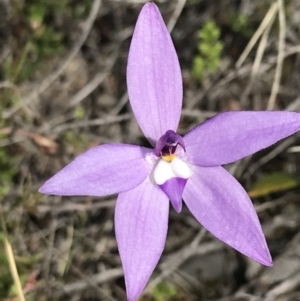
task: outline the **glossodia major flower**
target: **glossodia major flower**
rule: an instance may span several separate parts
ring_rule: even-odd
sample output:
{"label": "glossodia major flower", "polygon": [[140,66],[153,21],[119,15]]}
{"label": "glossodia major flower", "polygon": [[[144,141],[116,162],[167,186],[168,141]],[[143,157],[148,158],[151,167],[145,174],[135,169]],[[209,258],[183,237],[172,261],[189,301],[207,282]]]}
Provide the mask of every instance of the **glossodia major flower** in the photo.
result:
{"label": "glossodia major flower", "polygon": [[130,48],[127,71],[127,80],[129,96],[132,109],[142,131],[153,146],[153,149],[133,145],[113,143],[97,146],[79,156],[45,183],[40,189],[41,193],[57,195],[79,195],[102,196],[119,193],[115,211],[115,228],[117,241],[125,276],[128,300],[136,300],[141,293],[161,256],[165,243],[168,225],[169,199],[176,211],[180,212],[183,200],[191,212],[200,223],[215,236],[240,252],[264,265],[271,266],[272,260],[258,218],[251,201],[243,188],[221,165],[233,162],[258,151],[300,130],[300,114],[292,112],[255,112],[247,111],[222,113],[196,127],[182,137],[176,133],[179,122],[182,104],[182,81],[179,63],[171,38],[156,5],[148,2],[140,13],[134,32]]}

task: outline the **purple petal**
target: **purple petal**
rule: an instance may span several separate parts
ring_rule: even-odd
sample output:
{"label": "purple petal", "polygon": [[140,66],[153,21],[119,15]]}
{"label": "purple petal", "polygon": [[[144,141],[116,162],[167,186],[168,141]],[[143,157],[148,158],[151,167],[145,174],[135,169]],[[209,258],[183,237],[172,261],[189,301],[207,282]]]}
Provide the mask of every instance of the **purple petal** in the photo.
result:
{"label": "purple petal", "polygon": [[132,190],[126,192],[120,193],[117,202],[115,212],[115,228],[117,241],[125,276],[125,280],[128,300],[133,301],[137,299],[143,290],[160,258],[164,248],[167,233],[168,223],[169,203],[168,199],[161,189],[150,182],[148,177],[142,184]]}
{"label": "purple petal", "polygon": [[286,137],[287,137],[300,130],[300,114],[292,112],[268,111],[257,112],[253,111],[241,111],[239,112],[228,112],[217,115],[209,120],[193,129],[183,138],[185,143],[188,160],[193,163],[204,166],[217,166],[233,162],[267,147]]}
{"label": "purple petal", "polygon": [[154,157],[152,149],[143,148],[138,146],[122,144],[107,144],[92,148],[79,156],[73,161],[47,181],[39,190],[41,193],[57,195],[83,195],[100,196],[112,194],[128,190],[133,188],[140,184],[147,176],[153,167],[153,163],[151,163],[151,156]]}
{"label": "purple petal", "polygon": [[154,3],[146,3],[142,9],[138,18],[132,39],[129,53],[127,71],[127,81],[129,97],[133,112],[143,132],[150,142],[154,145],[157,140],[168,130],[176,131],[179,122],[182,104],[182,80],[180,68],[177,55],[169,33],[165,25],[161,15],[157,7]]}
{"label": "purple petal", "polygon": [[187,181],[187,179],[180,178],[176,177],[177,178],[172,178],[168,180],[163,184],[158,186],[165,192],[166,196],[167,195],[171,202],[174,208],[178,213],[181,212],[182,208],[182,194]]}
{"label": "purple petal", "polygon": [[183,198],[187,206],[199,222],[208,230],[218,238],[237,250],[249,257],[265,265],[272,266],[272,260],[256,213],[252,203],[246,192],[240,184],[226,170],[221,167],[206,167],[192,166],[192,175],[187,182],[185,189],[183,193]]}

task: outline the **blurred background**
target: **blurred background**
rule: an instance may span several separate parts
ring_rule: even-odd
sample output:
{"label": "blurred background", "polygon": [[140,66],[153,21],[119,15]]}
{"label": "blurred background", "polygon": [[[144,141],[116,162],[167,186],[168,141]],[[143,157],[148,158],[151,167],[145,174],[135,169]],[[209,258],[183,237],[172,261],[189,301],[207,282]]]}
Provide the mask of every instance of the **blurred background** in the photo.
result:
{"label": "blurred background", "polygon": [[[37,192],[42,183],[78,155],[90,147],[109,142],[122,142],[147,145],[133,115],[128,101],[125,75],[128,52],[133,29],[140,9],[146,0],[0,0],[0,257],[0,300],[77,301],[126,300],[123,274],[115,240],[113,218],[116,195],[104,198],[82,197],[55,197],[42,195]],[[156,2],[169,28],[180,60],[184,84],[183,112],[179,129],[180,134],[220,112],[231,110],[283,110],[300,111],[300,0],[161,0]],[[225,301],[300,300],[300,164],[300,138],[296,134],[261,152],[226,167],[243,185],[251,197],[256,208],[274,260],[274,268],[267,268],[245,257],[208,234],[184,207],[179,215],[171,208],[168,238],[162,258],[140,300],[147,301],[173,300],[178,301],[206,300]]]}

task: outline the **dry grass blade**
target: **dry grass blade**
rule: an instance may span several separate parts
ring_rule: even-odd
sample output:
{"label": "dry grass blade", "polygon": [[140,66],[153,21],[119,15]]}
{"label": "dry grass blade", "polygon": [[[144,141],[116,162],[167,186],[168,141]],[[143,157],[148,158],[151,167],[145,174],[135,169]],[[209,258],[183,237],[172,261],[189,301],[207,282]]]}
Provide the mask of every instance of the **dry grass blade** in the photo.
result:
{"label": "dry grass blade", "polygon": [[261,63],[264,53],[266,49],[268,39],[270,31],[274,21],[275,17],[273,14],[273,18],[269,20],[269,23],[265,30],[263,34],[260,42],[258,48],[256,57],[252,68],[251,75],[251,81],[252,81],[259,71],[259,67]]}
{"label": "dry grass blade", "polygon": [[94,126],[115,123],[125,121],[130,119],[131,115],[129,114],[122,114],[124,115],[114,116],[108,116],[104,118],[95,119],[93,120],[87,120],[79,121],[74,123],[64,124],[54,128],[52,133],[59,133],[69,129],[74,129],[83,127]]}
{"label": "dry grass blade", "polygon": [[93,92],[108,75],[111,71],[112,68],[115,63],[119,53],[118,48],[116,49],[118,50],[113,53],[108,61],[107,67],[106,67],[104,72],[100,72],[96,74],[92,80],[79,91],[68,101],[70,107],[74,107],[77,105],[84,99]]}
{"label": "dry grass blade", "polygon": [[268,26],[270,22],[274,17],[278,9],[278,3],[273,3],[264,18],[259,27],[254,34],[243,52],[236,63],[236,68],[240,68],[241,66],[244,62],[252,49]]}
{"label": "dry grass blade", "polygon": [[87,277],[83,280],[64,285],[61,290],[63,293],[68,294],[72,292],[78,292],[84,289],[89,286],[97,285],[110,281],[123,275],[123,269],[121,268],[115,268],[110,270],[104,271],[98,274]]}
{"label": "dry grass blade", "polygon": [[272,87],[271,95],[269,99],[267,109],[270,110],[274,109],[275,103],[276,98],[278,94],[280,86],[280,82],[282,73],[283,64],[285,53],[285,48],[286,26],[286,20],[284,7],[283,2],[282,0],[277,0],[279,11],[279,29],[278,50],[277,63],[275,72],[275,76],[274,81]]}
{"label": "dry grass blade", "polygon": [[167,26],[169,31],[172,32],[173,29],[176,24],[177,21],[185,5],[186,1],[187,0],[178,0],[177,3],[175,10],[170,20],[169,21]]}
{"label": "dry grass blade", "polygon": [[162,271],[159,276],[150,281],[145,290],[144,293],[148,293],[152,291],[156,285],[157,285],[161,282],[173,272],[186,260],[191,256],[194,255],[199,246],[199,244],[203,239],[207,232],[205,228],[202,228],[198,233],[190,244],[177,253],[172,256],[172,258],[160,264]]}
{"label": "dry grass blade", "polygon": [[14,257],[13,251],[11,245],[8,240],[6,236],[4,234],[4,238],[5,250],[9,264],[10,270],[11,275],[12,275],[17,292],[19,300],[21,301],[25,301],[25,298],[23,292],[19,275],[17,269]]}
{"label": "dry grass blade", "polygon": [[[258,47],[255,59],[252,67],[250,81],[242,96],[241,97],[241,101],[243,105],[246,105],[249,93],[253,87],[254,83],[258,80],[257,76],[259,75],[259,72],[261,64],[266,48],[267,48],[270,31],[274,22],[275,16],[275,14],[273,14],[271,19],[269,19],[269,22],[263,33],[260,41]],[[254,103],[254,109],[257,110],[261,109],[257,103]]]}
{"label": "dry grass blade", "polygon": [[12,248],[7,236],[6,226],[1,205],[0,206],[0,215],[3,233],[5,251],[9,265],[10,272],[14,282],[19,300],[20,301],[25,301],[25,299],[20,279],[16,265],[14,256]]}

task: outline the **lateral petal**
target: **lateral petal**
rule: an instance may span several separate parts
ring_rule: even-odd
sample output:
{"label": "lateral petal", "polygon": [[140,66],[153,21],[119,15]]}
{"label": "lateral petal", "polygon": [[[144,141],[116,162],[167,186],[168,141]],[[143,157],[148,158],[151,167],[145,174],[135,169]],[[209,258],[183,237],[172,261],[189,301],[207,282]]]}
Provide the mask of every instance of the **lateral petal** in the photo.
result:
{"label": "lateral petal", "polygon": [[186,134],[183,139],[185,143],[187,157],[189,161],[195,164],[205,166],[217,166],[233,162],[254,153],[271,145],[282,139],[287,137],[300,130],[300,114],[293,112],[269,111],[263,111],[259,112],[253,111],[241,111],[239,112],[230,112],[222,113],[212,118],[196,127]]}
{"label": "lateral petal", "polygon": [[176,131],[179,122],[182,104],[182,78],[178,58],[172,40],[159,11],[156,5],[150,2],[144,5],[139,15],[132,39],[129,53],[127,71],[127,81],[129,97],[133,111],[141,129],[149,141],[154,145],[157,140],[168,130]]}
{"label": "lateral petal", "polygon": [[115,212],[115,228],[117,241],[125,276],[125,280],[128,300],[133,301],[137,299],[141,293],[149,279],[160,258],[164,248],[167,232],[168,225],[169,203],[167,196],[155,185],[147,178],[140,186],[126,192],[120,193],[117,202]]}
{"label": "lateral petal", "polygon": [[129,190],[143,182],[153,167],[152,157],[154,157],[153,150],[133,145],[121,144],[106,144],[92,148],[80,155],[73,161],[57,173],[47,181],[43,185],[39,190],[42,193],[56,195],[80,195],[103,196]]}
{"label": "lateral petal", "polygon": [[214,235],[221,240],[245,255],[265,265],[272,266],[272,261],[260,223],[252,203],[246,192],[240,184],[226,170],[221,167],[206,167],[192,166],[192,174],[187,183],[183,194],[183,198],[190,211],[203,226]]}

